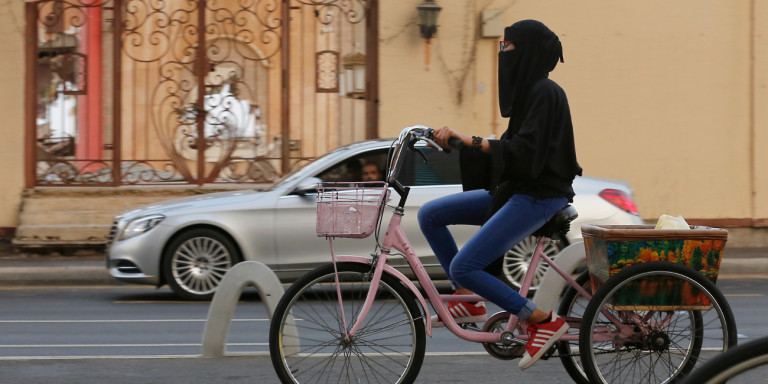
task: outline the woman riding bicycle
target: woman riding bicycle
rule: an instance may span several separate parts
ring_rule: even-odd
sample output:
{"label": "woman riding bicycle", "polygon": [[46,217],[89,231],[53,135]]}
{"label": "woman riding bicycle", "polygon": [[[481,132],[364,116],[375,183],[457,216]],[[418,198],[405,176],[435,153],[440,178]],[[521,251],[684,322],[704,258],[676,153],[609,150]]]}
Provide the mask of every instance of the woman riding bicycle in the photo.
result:
{"label": "woman riding bicycle", "polygon": [[[564,91],[547,76],[562,59],[562,47],[557,35],[539,21],[524,20],[505,28],[498,59],[499,103],[502,116],[510,118],[508,128],[499,140],[465,136],[447,127],[435,129],[435,142],[444,147],[449,147],[448,139],[457,138],[465,145],[461,151],[461,167],[464,192],[439,198],[426,204],[419,210],[418,217],[421,229],[451,282],[456,294],[478,294],[528,323],[531,336],[519,365],[522,370],[535,363],[568,328],[567,324],[553,313],[547,314],[502,281],[484,270],[508,250],[541,227],[557,212],[571,202],[574,195],[572,181],[583,172],[576,159],[573,130],[568,102]],[[484,303],[449,302],[449,311],[458,323],[486,321]],[[459,252],[447,225],[477,225],[481,227]],[[443,326],[442,321],[434,315],[433,326]]]}

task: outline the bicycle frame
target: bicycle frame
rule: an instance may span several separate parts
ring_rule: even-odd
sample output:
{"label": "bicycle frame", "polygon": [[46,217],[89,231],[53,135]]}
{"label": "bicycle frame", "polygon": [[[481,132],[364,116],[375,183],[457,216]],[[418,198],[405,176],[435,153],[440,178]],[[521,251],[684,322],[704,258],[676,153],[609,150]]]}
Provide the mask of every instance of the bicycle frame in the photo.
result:
{"label": "bicycle frame", "polygon": [[[356,322],[349,330],[348,337],[353,337],[355,333],[363,323],[370,309],[383,273],[386,268],[389,274],[395,269],[385,264],[391,249],[395,249],[404,255],[406,260],[432,303],[452,301],[487,301],[479,295],[444,295],[440,294],[415,253],[400,225],[402,213],[395,212],[391,219],[384,239],[382,243],[382,251],[376,260],[373,272],[370,289]],[[541,237],[533,254],[530,265],[520,291],[521,295],[526,295],[532,282],[536,267],[541,259],[552,267],[571,286],[587,299],[591,298],[591,294],[578,285],[570,275],[558,267],[556,263],[544,254],[543,249],[548,239]],[[477,332],[465,330],[454,321],[445,321],[445,326],[455,335],[465,340],[483,343],[496,343],[501,341],[501,332]],[[427,332],[431,337],[430,313],[423,296],[408,278],[398,272],[395,276],[410,288],[422,305],[427,319]],[[443,319],[453,319],[444,305],[434,305],[437,313]],[[338,260],[365,263],[371,264],[371,259],[341,256]],[[516,315],[511,315],[506,330],[512,331],[518,326],[519,321]],[[574,334],[563,335],[562,340],[578,340],[578,335]],[[527,340],[527,335],[523,334],[517,337],[521,340]]]}

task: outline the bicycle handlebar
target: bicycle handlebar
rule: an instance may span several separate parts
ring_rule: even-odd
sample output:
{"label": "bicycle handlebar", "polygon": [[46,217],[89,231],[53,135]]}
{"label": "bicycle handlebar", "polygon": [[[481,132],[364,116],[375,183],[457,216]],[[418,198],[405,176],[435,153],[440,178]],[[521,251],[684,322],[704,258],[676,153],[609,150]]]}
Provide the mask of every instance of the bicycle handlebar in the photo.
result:
{"label": "bicycle handlebar", "polygon": [[[396,140],[393,142],[388,159],[386,178],[387,183],[394,187],[396,192],[401,196],[401,206],[403,206],[408,193],[409,188],[399,183],[397,179],[404,158],[403,153],[404,148],[420,153],[426,162],[426,157],[414,145],[419,141],[424,141],[439,151],[443,152],[450,153],[450,148],[443,148],[435,142],[433,134],[434,129],[423,125],[414,125],[403,129]],[[456,149],[462,149],[463,143],[459,138],[452,138],[448,140],[450,146]]]}
{"label": "bicycle handlebar", "polygon": [[450,137],[452,138],[448,139],[448,144],[452,147],[456,149],[460,150],[464,147],[464,143],[459,139],[455,137]]}

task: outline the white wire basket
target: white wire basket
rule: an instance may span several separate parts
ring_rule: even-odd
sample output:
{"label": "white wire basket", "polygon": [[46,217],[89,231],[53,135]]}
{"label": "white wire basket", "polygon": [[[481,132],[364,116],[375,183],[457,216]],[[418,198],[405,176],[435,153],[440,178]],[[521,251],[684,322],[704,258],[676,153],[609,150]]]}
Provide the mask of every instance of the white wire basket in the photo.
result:
{"label": "white wire basket", "polygon": [[317,205],[317,216],[316,231],[319,237],[365,238],[371,235],[375,229],[389,191],[385,182],[369,182],[335,183],[327,182],[318,184]]}

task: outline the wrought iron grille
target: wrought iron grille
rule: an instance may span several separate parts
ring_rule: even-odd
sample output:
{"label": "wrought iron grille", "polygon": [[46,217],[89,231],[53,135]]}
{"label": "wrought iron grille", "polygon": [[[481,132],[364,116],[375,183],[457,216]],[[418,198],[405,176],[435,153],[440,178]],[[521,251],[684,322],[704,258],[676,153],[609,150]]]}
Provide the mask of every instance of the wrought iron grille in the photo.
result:
{"label": "wrought iron grille", "polygon": [[345,96],[343,58],[353,53],[365,55],[369,34],[370,0],[40,0],[27,7],[27,20],[33,24],[36,44],[31,47],[36,91],[27,95],[36,99],[37,114],[28,120],[29,134],[35,137],[34,164],[30,164],[34,185],[82,185],[105,186],[153,184],[269,183],[306,161],[342,144],[370,137],[366,113],[370,98],[361,101]]}

